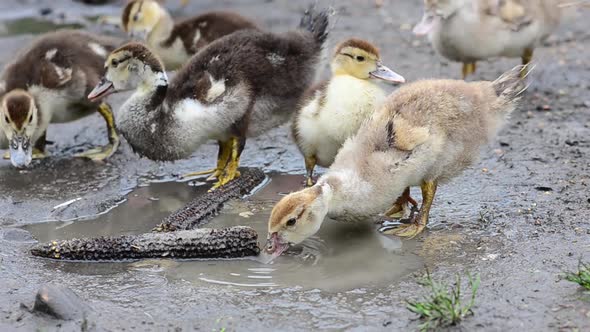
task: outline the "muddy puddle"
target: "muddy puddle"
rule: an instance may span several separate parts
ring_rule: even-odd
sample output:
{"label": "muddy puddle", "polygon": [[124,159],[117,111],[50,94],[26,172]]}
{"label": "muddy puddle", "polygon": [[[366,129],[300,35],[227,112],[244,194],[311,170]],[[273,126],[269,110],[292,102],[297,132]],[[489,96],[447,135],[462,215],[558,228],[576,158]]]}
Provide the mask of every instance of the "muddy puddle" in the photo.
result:
{"label": "muddy puddle", "polygon": [[[379,234],[372,223],[358,224],[348,224],[327,220],[318,234],[270,264],[265,264],[257,259],[206,261],[148,260],[133,262],[95,263],[61,262],[45,261],[49,268],[55,268],[72,273],[92,275],[120,273],[130,270],[164,276],[170,281],[187,281],[199,286],[212,285],[232,285],[240,288],[299,287],[306,289],[318,289],[339,291],[356,288],[385,285],[424,266],[422,260],[415,253],[416,242],[410,241],[401,241],[397,238]],[[208,187],[199,181],[153,183],[136,189],[130,193],[125,201],[107,213],[92,219],[86,220],[39,223],[24,226],[39,241],[85,237],[102,236],[148,232],[165,217],[205,191]],[[273,205],[285,193],[300,188],[303,176],[274,174],[266,185],[253,195],[242,201],[235,201],[227,205],[220,214],[205,227],[222,227],[236,225],[249,225],[258,231],[260,245],[264,245],[268,218]]]}

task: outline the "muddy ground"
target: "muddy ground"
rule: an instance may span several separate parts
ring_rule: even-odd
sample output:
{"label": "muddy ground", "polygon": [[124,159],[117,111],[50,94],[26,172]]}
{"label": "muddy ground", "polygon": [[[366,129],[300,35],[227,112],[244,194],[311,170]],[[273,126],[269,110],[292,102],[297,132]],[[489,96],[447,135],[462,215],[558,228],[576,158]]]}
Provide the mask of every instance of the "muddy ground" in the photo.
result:
{"label": "muddy ground", "polygon": [[[414,330],[419,323],[405,307],[405,299],[418,297],[426,292],[416,282],[428,266],[435,279],[452,281],[454,273],[468,271],[481,274],[481,284],[474,313],[456,329],[493,331],[508,330],[567,331],[590,330],[590,301],[577,285],[558,279],[562,271],[575,269],[580,256],[590,261],[590,191],[590,138],[590,10],[568,11],[559,30],[534,54],[539,61],[521,109],[515,112],[495,143],[483,150],[480,163],[440,190],[432,210],[430,228],[403,254],[415,257],[411,269],[402,262],[392,268],[391,277],[376,283],[370,270],[356,278],[354,283],[339,287],[305,287],[306,282],[256,288],[191,282],[186,278],[167,278],[166,262],[150,262],[138,269],[124,264],[95,264],[71,265],[32,258],[27,251],[31,244],[30,234],[16,230],[23,226],[56,220],[73,220],[80,224],[118,205],[134,187],[153,181],[174,181],[178,174],[211,167],[216,153],[213,143],[202,147],[189,159],[171,163],[157,163],[136,157],[126,143],[106,165],[72,158],[72,153],[106,141],[106,130],[98,114],[74,123],[51,126],[48,133],[50,158],[24,171],[14,170],[8,161],[0,161],[0,330],[170,330],[274,330]],[[375,8],[372,1],[320,1],[320,5],[334,5],[340,16],[331,35],[331,45],[348,36],[362,37],[380,46],[384,62],[411,81],[430,77],[459,78],[460,66],[437,57],[425,40],[413,37],[409,28],[421,17],[419,1],[386,1],[381,11]],[[117,29],[97,26],[91,20],[99,14],[118,14],[118,2],[107,6],[88,6],[64,0],[5,0],[0,5],[0,18],[7,28],[0,31],[0,63],[5,64],[21,46],[32,39],[29,28],[13,24],[22,18],[41,18],[41,8],[47,18],[56,22],[81,25],[93,30],[117,34]],[[258,20],[262,26],[279,32],[296,26],[304,3],[284,0],[193,1],[181,12],[176,1],[168,0],[167,5],[186,15],[216,8],[232,9]],[[303,164],[285,126],[248,141],[242,165],[262,167],[267,171],[302,174]],[[85,321],[60,321],[29,313],[21,304],[30,306],[40,285],[50,282],[71,288],[92,310]],[[519,62],[515,59],[480,63],[475,79],[492,79]],[[336,283],[342,276],[363,271],[361,266],[351,266],[336,273],[324,272],[325,284]],[[52,211],[54,206],[75,198],[82,198],[64,210]],[[192,267],[215,265],[222,270],[224,262],[199,262]],[[180,193],[190,192],[187,182],[174,184]],[[175,198],[182,203],[191,199],[190,193]],[[53,29],[51,25],[39,24],[33,30]],[[240,219],[245,224],[262,215]],[[126,223],[134,216],[125,215]]]}

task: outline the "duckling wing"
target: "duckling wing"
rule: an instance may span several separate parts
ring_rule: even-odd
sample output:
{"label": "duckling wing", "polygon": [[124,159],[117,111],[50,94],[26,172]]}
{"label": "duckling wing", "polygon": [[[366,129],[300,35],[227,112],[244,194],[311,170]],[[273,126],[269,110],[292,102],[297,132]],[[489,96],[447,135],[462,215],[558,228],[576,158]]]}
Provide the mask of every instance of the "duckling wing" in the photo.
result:
{"label": "duckling wing", "polygon": [[50,89],[58,89],[73,84],[82,86],[76,86],[76,90],[79,90],[79,98],[84,98],[92,89],[98,81],[104,70],[104,62],[108,54],[115,48],[117,43],[115,39],[103,38],[81,31],[63,30],[57,32],[49,33],[40,37],[28,48],[19,54],[16,61],[6,68],[4,73],[6,92],[18,88],[25,89],[34,85]]}
{"label": "duckling wing", "polygon": [[309,47],[310,41],[300,34],[280,35],[252,30],[242,30],[218,39],[192,57],[188,64],[181,69],[171,82],[169,100],[176,100],[195,95],[200,77],[204,75],[210,75],[214,81],[223,81],[226,89],[242,84],[247,85],[256,97],[275,97],[279,99],[292,99],[295,104],[309,85],[315,73],[315,66],[320,53]]}
{"label": "duckling wing", "polygon": [[189,54],[193,54],[213,41],[239,30],[246,29],[258,29],[255,23],[244,17],[235,13],[229,12],[210,12],[182,21],[175,25],[168,39],[161,44],[166,47],[170,47],[177,39],[181,40],[186,50]]}

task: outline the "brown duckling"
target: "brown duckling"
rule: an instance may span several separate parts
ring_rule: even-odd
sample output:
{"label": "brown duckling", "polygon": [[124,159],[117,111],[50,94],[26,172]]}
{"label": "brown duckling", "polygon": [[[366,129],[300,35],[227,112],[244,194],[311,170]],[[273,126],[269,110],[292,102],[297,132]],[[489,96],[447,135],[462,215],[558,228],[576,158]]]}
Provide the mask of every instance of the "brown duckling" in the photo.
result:
{"label": "brown duckling", "polygon": [[395,83],[404,83],[404,78],[381,63],[380,55],[378,49],[368,42],[352,38],[341,43],[336,47],[331,63],[332,77],[307,91],[300,107],[296,112],[292,125],[293,137],[299,149],[304,156],[307,173],[307,186],[313,185],[313,170],[316,164],[325,167],[330,166],[344,141],[356,133],[362,122],[372,114],[375,109],[386,98],[386,92],[372,79],[377,79]]}
{"label": "brown duckling", "polygon": [[464,63],[462,73],[464,78],[475,72],[477,61],[500,56],[507,57],[521,57],[522,63],[527,65],[532,59],[534,48],[547,38],[550,34],[559,24],[561,13],[559,5],[560,0],[542,0],[534,1],[512,0],[476,0],[472,1],[460,0],[425,0],[425,12],[421,22],[413,30],[418,35],[428,35],[432,45],[439,54],[450,60]]}
{"label": "brown duckling", "polygon": [[27,166],[33,158],[45,157],[46,131],[50,123],[60,123],[73,121],[98,111],[107,122],[109,145],[94,149],[77,155],[95,160],[103,160],[111,156],[119,147],[119,139],[115,129],[113,114],[108,104],[87,101],[86,96],[97,83],[104,72],[103,65],[107,55],[116,47],[119,41],[111,38],[102,37],[86,32],[71,30],[63,30],[42,35],[22,52],[16,56],[14,61],[6,66],[0,78],[0,126],[2,133],[9,141],[10,154],[6,154],[5,158],[10,158],[13,165],[17,167]]}
{"label": "brown duckling", "polygon": [[359,130],[356,136],[346,141],[329,170],[317,182],[314,186],[286,196],[278,202],[272,211],[268,226],[268,252],[277,256],[291,245],[299,243],[317,232],[326,216],[338,219],[363,219],[379,214],[396,201],[395,205],[407,204],[407,199],[400,199],[410,186],[421,186],[423,199],[420,210],[399,227],[386,232],[405,237],[414,237],[426,227],[437,186],[452,179],[477,160],[480,148],[492,139],[514,109],[523,90],[519,66],[503,75],[493,82],[484,81],[471,83],[457,80],[426,80],[404,85],[387,98],[383,105]]}
{"label": "brown duckling", "polygon": [[150,47],[160,58],[168,70],[175,70],[187,62],[192,55],[215,40],[239,30],[246,29],[257,29],[257,25],[250,20],[235,13],[218,11],[206,13],[175,23],[166,9],[155,0],[131,0],[124,9],[122,16],[122,27],[131,37],[147,43]]}
{"label": "brown duckling", "polygon": [[218,39],[192,57],[169,82],[162,63],[155,54],[142,44],[130,43],[112,52],[105,63],[106,73],[103,79],[88,96],[92,101],[113,92],[134,89],[134,93],[117,113],[117,125],[136,152],[155,160],[175,160],[188,157],[202,144],[211,138],[219,142],[218,166],[212,171],[196,173],[191,175],[211,173],[220,180],[214,187],[221,186],[239,175],[238,169],[239,159],[248,136],[256,136],[288,120],[305,90],[313,81],[327,35],[328,19],[327,11],[315,12],[311,8],[302,18],[299,30],[280,34],[267,33],[257,30],[242,30]]}

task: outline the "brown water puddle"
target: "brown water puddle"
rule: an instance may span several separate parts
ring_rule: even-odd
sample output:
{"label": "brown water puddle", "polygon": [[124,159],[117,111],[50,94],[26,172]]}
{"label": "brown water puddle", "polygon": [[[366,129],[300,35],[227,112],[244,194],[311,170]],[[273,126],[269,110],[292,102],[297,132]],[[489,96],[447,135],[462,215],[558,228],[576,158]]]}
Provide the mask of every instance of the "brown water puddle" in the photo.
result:
{"label": "brown water puddle", "polygon": [[[202,286],[216,284],[243,287],[301,287],[305,289],[343,290],[388,284],[422,267],[423,260],[414,253],[416,245],[415,241],[404,241],[377,233],[375,226],[369,222],[362,224],[348,224],[327,220],[318,234],[270,264],[265,264],[256,259],[204,261],[147,260],[135,262],[109,263],[47,262],[71,273],[92,274],[108,274],[126,269],[162,274],[170,280],[183,280]],[[129,194],[127,200],[107,213],[90,220],[39,223],[25,226],[39,241],[126,234],[148,232],[165,217],[205,191],[207,187],[197,182],[197,186],[179,182],[165,182],[138,188]],[[268,218],[273,205],[285,193],[299,189],[303,180],[301,175],[272,175],[268,184],[253,195],[241,201],[235,201],[227,205],[221,214],[212,220],[206,227],[221,227],[237,225],[249,225],[258,231],[260,245],[264,245]]]}

